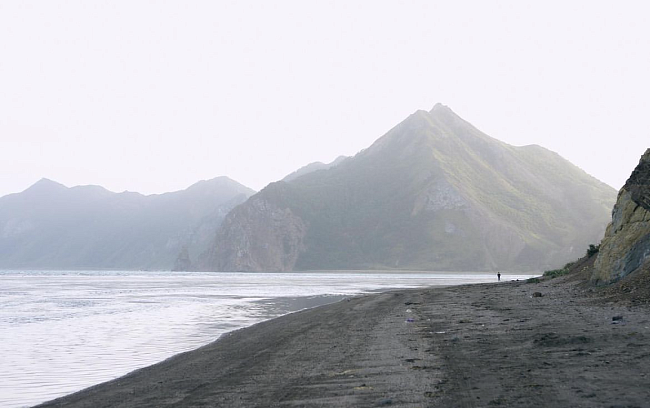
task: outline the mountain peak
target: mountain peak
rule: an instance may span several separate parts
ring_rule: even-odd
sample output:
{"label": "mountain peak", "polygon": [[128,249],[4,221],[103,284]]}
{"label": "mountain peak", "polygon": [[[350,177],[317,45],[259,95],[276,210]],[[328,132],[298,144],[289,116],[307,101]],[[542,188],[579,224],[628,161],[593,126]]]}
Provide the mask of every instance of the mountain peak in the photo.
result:
{"label": "mountain peak", "polygon": [[54,181],[50,179],[46,178],[41,178],[41,179],[37,181],[34,185],[57,185],[61,186],[63,184]]}
{"label": "mountain peak", "polygon": [[441,103],[436,103],[432,109],[431,108],[431,112],[433,112],[441,110],[449,110],[451,109],[447,106]]}
{"label": "mountain peak", "polygon": [[42,178],[24,191],[39,192],[50,192],[63,190],[68,188],[64,186],[64,185],[46,178]]}
{"label": "mountain peak", "polygon": [[192,191],[196,192],[200,191],[207,192],[217,192],[221,193],[224,191],[239,191],[251,195],[255,193],[255,191],[226,176],[219,176],[211,179],[198,181],[182,191],[186,191],[187,192]]}
{"label": "mountain peak", "polygon": [[466,121],[457,114],[450,108],[446,105],[440,104],[442,103],[437,103],[428,113],[431,118],[437,119],[447,123],[461,123]]}
{"label": "mountain peak", "polygon": [[453,110],[446,105],[445,105],[441,103],[436,103],[433,108],[428,112],[433,115],[439,114],[448,115],[450,114],[454,116],[458,116],[453,112]]}

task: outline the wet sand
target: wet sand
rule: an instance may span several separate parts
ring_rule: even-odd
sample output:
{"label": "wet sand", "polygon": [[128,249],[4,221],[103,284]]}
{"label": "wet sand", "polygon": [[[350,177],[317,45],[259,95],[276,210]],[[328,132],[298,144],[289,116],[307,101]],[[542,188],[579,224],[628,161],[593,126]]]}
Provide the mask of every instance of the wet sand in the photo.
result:
{"label": "wet sand", "polygon": [[117,379],[42,405],[48,407],[363,407],[388,406],[411,407],[650,407],[650,308],[646,305],[628,306],[595,296],[574,283],[556,279],[539,283],[507,282],[391,292],[354,298],[285,316],[230,333],[211,344]]}

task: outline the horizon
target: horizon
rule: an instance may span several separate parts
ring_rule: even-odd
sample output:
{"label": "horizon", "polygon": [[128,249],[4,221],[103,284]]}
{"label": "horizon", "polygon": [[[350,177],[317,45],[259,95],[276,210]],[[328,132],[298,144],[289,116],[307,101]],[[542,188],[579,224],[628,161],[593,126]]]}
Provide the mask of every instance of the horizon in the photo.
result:
{"label": "horizon", "polygon": [[0,88],[2,150],[0,154],[0,197],[27,189],[43,177],[67,186],[98,185],[115,192],[129,191],[149,195],[182,190],[199,181],[225,176],[257,191],[311,162],[329,163],[341,155],[354,156],[413,112],[442,103],[486,134],[513,146],[539,145],[558,154],[597,179],[619,191],[649,144],[644,98],[650,91],[649,28],[645,21],[650,5],[636,0],[617,7],[603,1],[554,2],[531,5],[508,0],[499,3],[418,1],[401,4],[381,4],[365,1],[306,4],[296,1],[231,3],[199,1],[191,4],[117,1],[100,5],[74,0],[34,4],[10,0],[0,4]]}

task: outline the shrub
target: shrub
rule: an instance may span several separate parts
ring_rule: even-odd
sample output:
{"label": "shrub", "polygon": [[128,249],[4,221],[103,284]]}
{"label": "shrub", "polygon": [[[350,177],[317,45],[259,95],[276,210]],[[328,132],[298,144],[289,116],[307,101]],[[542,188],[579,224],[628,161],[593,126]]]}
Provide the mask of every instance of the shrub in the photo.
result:
{"label": "shrub", "polygon": [[590,244],[588,249],[587,252],[587,257],[591,257],[599,252],[600,244],[596,246],[597,245]]}
{"label": "shrub", "polygon": [[548,277],[551,279],[568,274],[569,273],[569,269],[565,267],[565,268],[553,270],[545,271],[543,275],[544,277]]}

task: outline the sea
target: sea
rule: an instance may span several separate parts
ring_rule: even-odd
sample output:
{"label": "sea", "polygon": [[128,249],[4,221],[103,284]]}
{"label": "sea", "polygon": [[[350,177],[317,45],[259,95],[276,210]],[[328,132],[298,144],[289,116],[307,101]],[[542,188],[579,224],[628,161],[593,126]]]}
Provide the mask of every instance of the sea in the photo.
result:
{"label": "sea", "polygon": [[[132,371],[161,361],[179,353],[197,348],[216,340],[225,333],[292,312],[338,301],[347,297],[392,289],[443,286],[496,281],[495,273],[467,272],[413,272],[339,271],[276,273],[245,273],[106,271],[0,271],[0,407],[8,408],[32,406],[126,374]],[[502,280],[527,279],[532,274],[502,274]]]}

